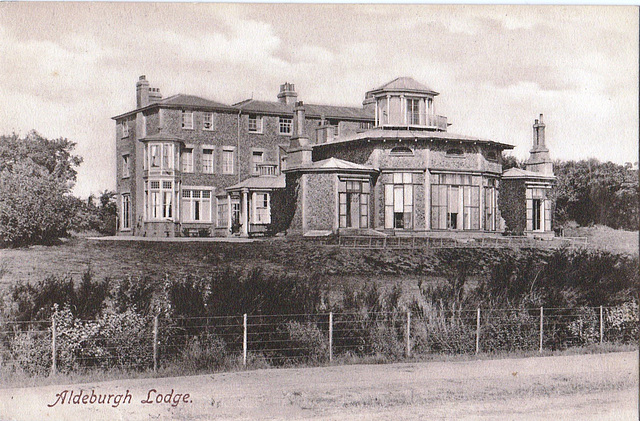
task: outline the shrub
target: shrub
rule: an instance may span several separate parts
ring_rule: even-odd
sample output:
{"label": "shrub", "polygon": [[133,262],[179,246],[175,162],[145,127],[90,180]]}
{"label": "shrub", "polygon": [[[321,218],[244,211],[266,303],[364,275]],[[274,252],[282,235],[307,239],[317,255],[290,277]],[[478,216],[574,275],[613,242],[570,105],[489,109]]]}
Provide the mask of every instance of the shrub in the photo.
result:
{"label": "shrub", "polygon": [[71,370],[81,367],[98,367],[105,368],[134,366],[138,368],[150,366],[152,361],[152,342],[150,338],[151,331],[148,319],[140,315],[131,309],[121,313],[107,311],[98,319],[94,321],[84,321],[74,318],[68,307],[56,312],[57,331],[61,370]]}
{"label": "shrub", "polygon": [[536,349],[539,338],[539,331],[538,318],[529,314],[526,309],[519,309],[515,311],[506,312],[501,310],[493,311],[490,310],[487,315],[483,316],[484,321],[481,326],[480,349],[487,352],[528,350]]}
{"label": "shrub", "polygon": [[607,340],[622,343],[637,343],[639,335],[639,309],[637,301],[631,301],[623,304],[615,308],[607,309],[605,318],[606,336]]}
{"label": "shrub", "polygon": [[210,370],[218,369],[224,367],[228,361],[228,355],[226,343],[220,338],[215,335],[202,335],[189,338],[179,356],[179,364],[184,368],[191,371]]}
{"label": "shrub", "polygon": [[10,287],[9,292],[11,297],[13,318],[19,321],[41,320],[50,318],[56,304],[60,307],[68,306],[76,316],[85,319],[94,318],[101,313],[109,293],[109,281],[93,281],[91,272],[86,270],[79,285],[75,287],[73,279],[69,276],[58,277],[50,276],[41,281],[34,284],[18,282]]}
{"label": "shrub", "polygon": [[303,323],[296,321],[290,321],[284,324],[283,329],[287,339],[286,346],[290,349],[281,353],[288,358],[294,358],[298,361],[316,363],[328,360],[328,337],[318,327],[315,323]]}
{"label": "shrub", "polygon": [[51,335],[49,332],[35,331],[18,332],[13,338],[10,345],[11,357],[17,367],[29,375],[38,375],[43,376],[48,374],[51,370],[51,358],[52,354],[51,341]]}

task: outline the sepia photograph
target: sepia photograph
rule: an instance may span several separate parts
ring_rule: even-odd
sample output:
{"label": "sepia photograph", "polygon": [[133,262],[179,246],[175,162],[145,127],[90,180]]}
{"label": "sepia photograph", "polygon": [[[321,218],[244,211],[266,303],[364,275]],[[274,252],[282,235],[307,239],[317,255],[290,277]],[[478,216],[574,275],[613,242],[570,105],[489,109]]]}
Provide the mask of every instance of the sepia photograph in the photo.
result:
{"label": "sepia photograph", "polygon": [[97,2],[1,2],[0,7],[0,421],[81,420],[637,420],[639,416],[639,97],[639,8],[635,6]]}

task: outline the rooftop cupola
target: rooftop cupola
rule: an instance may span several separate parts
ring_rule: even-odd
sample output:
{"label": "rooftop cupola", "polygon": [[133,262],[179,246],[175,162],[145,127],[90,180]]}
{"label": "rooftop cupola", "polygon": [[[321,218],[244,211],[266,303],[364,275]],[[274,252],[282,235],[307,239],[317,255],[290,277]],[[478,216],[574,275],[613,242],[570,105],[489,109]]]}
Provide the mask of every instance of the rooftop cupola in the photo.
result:
{"label": "rooftop cupola", "polygon": [[363,103],[365,107],[375,104],[375,123],[377,127],[400,129],[417,129],[441,131],[447,131],[447,121],[446,117],[435,115],[434,99],[439,93],[409,77],[400,77],[366,93]]}
{"label": "rooftop cupola", "polygon": [[295,104],[298,95],[295,89],[295,85],[291,83],[286,82],[280,86],[280,91],[277,96],[279,102],[286,104]]}

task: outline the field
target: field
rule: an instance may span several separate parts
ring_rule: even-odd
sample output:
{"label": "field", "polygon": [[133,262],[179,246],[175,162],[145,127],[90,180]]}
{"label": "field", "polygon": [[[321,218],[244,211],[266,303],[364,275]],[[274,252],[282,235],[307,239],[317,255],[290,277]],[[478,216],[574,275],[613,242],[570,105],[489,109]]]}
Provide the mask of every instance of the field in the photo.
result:
{"label": "field", "polygon": [[[498,419],[539,420],[557,419],[568,420],[636,420],[638,415],[638,352],[474,361],[411,363],[269,370],[260,370],[188,377],[124,380],[97,383],[49,386],[21,389],[4,389],[0,395],[0,418],[10,420],[29,420],[42,419],[57,420],[76,419],[109,420],[117,419],[138,420],[156,419],[209,420],[307,419],[320,420]],[[49,408],[57,400],[55,395],[65,390],[93,394],[123,394],[128,390],[132,401],[117,406],[102,404],[58,404]],[[174,407],[166,403],[144,403],[151,393],[151,400],[169,393],[190,395],[186,403],[182,400]]]}

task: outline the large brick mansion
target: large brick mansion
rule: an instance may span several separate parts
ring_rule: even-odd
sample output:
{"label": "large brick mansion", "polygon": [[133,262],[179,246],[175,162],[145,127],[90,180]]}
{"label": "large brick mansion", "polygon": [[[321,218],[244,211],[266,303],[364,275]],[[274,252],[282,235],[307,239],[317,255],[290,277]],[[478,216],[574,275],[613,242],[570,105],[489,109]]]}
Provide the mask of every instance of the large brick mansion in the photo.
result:
{"label": "large brick mansion", "polygon": [[294,84],[282,84],[276,101],[246,100],[230,106],[193,95],[175,95],[165,99],[142,75],[136,85],[136,109],[116,116],[117,190],[119,201],[119,235],[156,236],[210,235],[215,236],[287,233],[318,234],[370,231],[413,234],[443,231],[489,233],[511,232],[552,236],[552,202],[548,194],[554,181],[552,164],[545,144],[543,116],[535,122],[533,147],[525,169],[502,170],[502,153],[513,145],[448,132],[447,117],[436,115],[434,103],[438,93],[408,77],[399,78],[366,93],[362,108],[308,104],[298,100]]}

